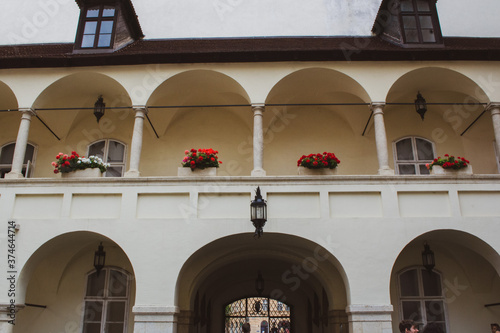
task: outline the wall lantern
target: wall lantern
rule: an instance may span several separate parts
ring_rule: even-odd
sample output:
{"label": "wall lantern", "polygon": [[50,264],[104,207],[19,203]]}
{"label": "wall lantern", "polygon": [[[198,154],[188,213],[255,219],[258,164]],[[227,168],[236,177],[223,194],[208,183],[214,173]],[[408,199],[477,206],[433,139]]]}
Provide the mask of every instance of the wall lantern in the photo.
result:
{"label": "wall lantern", "polygon": [[255,287],[256,291],[260,297],[262,294],[264,290],[264,280],[260,271],[259,270],[257,277],[255,281]]}
{"label": "wall lantern", "polygon": [[427,271],[431,272],[435,265],[435,260],[434,253],[430,248],[426,241],[424,244],[424,251],[422,251],[422,259],[423,265],[426,269]]}
{"label": "wall lantern", "polygon": [[253,224],[256,229],[255,231],[254,238],[256,235],[259,239],[263,233],[263,228],[267,220],[267,206],[266,202],[262,197],[260,191],[260,187],[258,187],[256,191],[256,195],[254,200],[252,201],[250,206],[251,212],[251,220]]}
{"label": "wall lantern", "polygon": [[424,116],[427,110],[427,106],[426,101],[420,93],[418,91],[417,98],[415,101],[415,105],[416,111],[421,116],[422,120],[424,120]]}
{"label": "wall lantern", "polygon": [[102,241],[99,246],[97,251],[95,251],[94,260],[94,266],[98,276],[105,264],[105,261],[106,253],[103,249]]}
{"label": "wall lantern", "polygon": [[104,104],[102,95],[100,95],[95,103],[94,108],[94,114],[97,120],[98,123],[100,119],[104,114],[105,112],[105,102]]}

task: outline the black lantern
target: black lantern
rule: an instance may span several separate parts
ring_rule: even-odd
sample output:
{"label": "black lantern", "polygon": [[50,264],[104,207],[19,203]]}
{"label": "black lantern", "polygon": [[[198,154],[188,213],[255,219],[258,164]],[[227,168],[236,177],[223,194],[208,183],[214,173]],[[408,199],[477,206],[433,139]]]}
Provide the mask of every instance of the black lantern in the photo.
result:
{"label": "black lantern", "polygon": [[426,269],[427,271],[431,272],[435,265],[435,260],[434,253],[430,248],[426,241],[424,244],[424,251],[422,251],[422,259],[423,265]]}
{"label": "black lantern", "polygon": [[256,292],[257,292],[259,296],[263,293],[264,289],[264,280],[260,271],[259,270],[257,277],[255,281],[255,286]]}
{"label": "black lantern", "polygon": [[421,92],[418,92],[417,97],[416,101],[415,99],[415,104],[416,112],[421,116],[422,120],[424,120],[424,116],[427,110],[427,106],[426,101],[420,93]]}
{"label": "black lantern", "polygon": [[251,220],[255,228],[256,228],[254,236],[260,237],[263,233],[263,228],[267,220],[267,206],[266,202],[262,197],[260,191],[260,187],[258,187],[256,191],[256,195],[254,201],[251,202]]}
{"label": "black lantern", "polygon": [[98,123],[100,119],[104,114],[105,112],[105,102],[104,104],[102,95],[100,95],[95,103],[94,108],[94,114],[97,120]]}
{"label": "black lantern", "polygon": [[103,249],[102,241],[99,246],[97,251],[95,251],[94,260],[94,266],[98,276],[105,264],[105,261],[106,253]]}

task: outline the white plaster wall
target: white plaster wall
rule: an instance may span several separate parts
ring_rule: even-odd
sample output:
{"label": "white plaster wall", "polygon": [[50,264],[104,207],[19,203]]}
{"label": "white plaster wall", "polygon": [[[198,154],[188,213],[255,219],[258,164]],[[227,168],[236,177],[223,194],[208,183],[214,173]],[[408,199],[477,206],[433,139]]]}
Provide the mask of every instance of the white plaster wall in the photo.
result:
{"label": "white plaster wall", "polygon": [[[353,35],[366,36],[371,35],[371,31],[381,0],[313,0],[305,2],[298,0],[279,0],[271,2],[263,0],[244,1],[240,0],[218,0],[202,1],[198,0],[170,1],[153,0],[145,1],[134,0],[133,2],[146,39],[171,38],[240,37],[255,36],[332,36]],[[0,18],[3,33],[0,36],[0,45],[15,44],[74,42],[79,13],[78,5],[72,0],[26,0],[14,1],[2,0]],[[495,18],[500,9],[500,3],[495,0],[477,0],[473,5],[467,0],[441,0],[437,3],[443,36],[467,36],[500,37],[500,21]]]}

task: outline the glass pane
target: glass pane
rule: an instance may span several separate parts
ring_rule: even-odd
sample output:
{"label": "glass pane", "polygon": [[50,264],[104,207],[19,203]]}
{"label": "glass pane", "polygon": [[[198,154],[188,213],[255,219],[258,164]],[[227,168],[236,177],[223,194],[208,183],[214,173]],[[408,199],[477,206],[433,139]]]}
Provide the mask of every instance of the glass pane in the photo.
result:
{"label": "glass pane", "polygon": [[90,21],[85,23],[84,32],[85,35],[91,34],[95,34],[96,32],[97,25],[97,21]]}
{"label": "glass pane", "polygon": [[95,272],[89,275],[88,279],[87,292],[87,296],[102,296],[104,295],[105,275],[106,277],[105,271],[101,271],[99,275]]}
{"label": "glass pane", "polygon": [[106,17],[114,17],[115,13],[115,9],[113,8],[105,8],[103,11],[103,15],[101,16]]}
{"label": "glass pane", "polygon": [[411,30],[407,29],[406,31],[405,29],[405,38],[407,43],[418,43],[419,41],[418,33],[417,30]]}
{"label": "glass pane", "polygon": [[107,329],[106,328],[106,333],[123,333],[124,325],[121,323],[112,323],[106,325]]}
{"label": "glass pane", "polygon": [[123,168],[121,167],[108,167],[106,172],[105,177],[122,177],[122,172]]}
{"label": "glass pane", "polygon": [[423,42],[429,43],[434,42],[436,42],[436,40],[434,32],[432,29],[424,29],[423,31],[422,29],[422,34]]}
{"label": "glass pane", "polygon": [[27,164],[28,162],[33,160],[34,150],[34,146],[28,144],[26,148],[25,158],[24,159],[24,163],[22,164]]}
{"label": "glass pane", "polygon": [[420,322],[422,317],[420,307],[420,302],[418,301],[402,301],[403,314],[403,318],[405,319],[412,320],[416,322]]}
{"label": "glass pane", "polygon": [[412,0],[402,0],[401,3],[401,11],[404,12],[413,12],[414,9],[413,8]]}
{"label": "glass pane", "polygon": [[433,300],[435,301],[425,301],[426,314],[427,318],[427,322],[442,321],[444,321],[444,308],[443,301]]}
{"label": "glass pane", "polygon": [[102,34],[99,36],[98,45],[96,46],[101,47],[109,47],[111,44],[111,34]]}
{"label": "glass pane", "polygon": [[109,322],[124,322],[125,312],[125,302],[123,301],[111,301],[113,302],[108,302],[107,317],[106,321]]}
{"label": "glass pane", "polygon": [[99,16],[99,10],[98,8],[96,9],[91,9],[87,10],[87,12],[86,17],[89,18],[94,18]]}
{"label": "glass pane", "polygon": [[0,154],[0,164],[10,164],[12,163],[15,146],[15,144],[13,143],[3,147]]}
{"label": "glass pane", "polygon": [[427,168],[425,164],[423,165],[424,164],[420,164],[418,165],[419,169],[421,175],[428,175],[430,174],[430,170]]}
{"label": "glass pane", "polygon": [[415,17],[413,16],[404,16],[403,19],[403,24],[405,29],[415,29],[417,28],[416,21]]}
{"label": "glass pane", "polygon": [[399,174],[406,175],[412,175],[416,174],[415,165],[411,164],[400,164],[399,166],[398,164]]}
{"label": "glass pane", "polygon": [[95,35],[84,35],[82,39],[82,42],[81,47],[84,48],[91,48],[95,45],[94,44]]}
{"label": "glass pane", "polygon": [[88,323],[86,324],[85,324],[83,333],[100,333],[100,328],[101,324],[99,323]]}
{"label": "glass pane", "polygon": [[124,157],[125,147],[124,145],[118,142],[114,141],[110,141],[109,143],[108,156],[107,162],[110,163],[122,162],[124,161]]}
{"label": "glass pane", "polygon": [[101,141],[94,144],[89,147],[89,151],[88,155],[91,156],[93,155],[96,156],[100,157],[102,160],[104,157],[104,153],[105,141]]}
{"label": "glass pane", "polygon": [[86,301],[85,304],[85,308],[84,321],[87,322],[100,322],[102,317],[102,313],[103,305],[102,301]]}
{"label": "glass pane", "polygon": [[404,139],[399,141],[396,143],[397,159],[398,161],[405,160],[412,160],[414,159],[412,147],[411,140],[409,137],[408,139]]}
{"label": "glass pane", "polygon": [[417,0],[417,9],[419,12],[430,11],[430,8],[428,0]]}
{"label": "glass pane", "polygon": [[420,25],[422,29],[433,29],[433,25],[431,16],[421,16],[419,17],[420,23]]}
{"label": "glass pane", "polygon": [[418,160],[426,160],[430,161],[434,159],[434,155],[432,147],[432,143],[426,140],[416,138],[416,144],[417,150]]}
{"label": "glass pane", "polygon": [[422,281],[424,289],[424,296],[442,296],[441,283],[440,275],[434,272],[430,272],[425,270],[422,270]]}
{"label": "glass pane", "polygon": [[417,271],[416,269],[412,269],[401,274],[400,277],[401,296],[419,296],[418,283]]}
{"label": "glass pane", "polygon": [[112,270],[110,275],[109,294],[110,297],[125,296],[127,295],[127,276],[124,274],[118,271]]}
{"label": "glass pane", "polygon": [[103,34],[111,34],[112,32],[113,25],[113,21],[102,21],[101,24],[100,29],[100,33]]}

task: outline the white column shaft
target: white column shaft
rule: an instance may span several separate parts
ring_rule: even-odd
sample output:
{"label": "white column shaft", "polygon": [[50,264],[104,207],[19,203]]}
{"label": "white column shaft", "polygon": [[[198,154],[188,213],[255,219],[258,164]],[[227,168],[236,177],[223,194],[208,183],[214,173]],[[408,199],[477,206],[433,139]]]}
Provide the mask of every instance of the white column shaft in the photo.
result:
{"label": "white column shaft", "polygon": [[17,138],[14,152],[11,171],[6,175],[6,178],[23,178],[22,171],[23,164],[24,160],[28,141],[31,118],[34,113],[32,109],[20,109],[22,115]]}
{"label": "white column shaft", "polygon": [[131,147],[131,152],[129,170],[125,173],[125,177],[139,177],[140,175],[139,169],[140,159],[142,149],[143,137],[144,119],[147,113],[147,109],[144,107],[134,107],[135,113],[135,120],[132,138]]}
{"label": "white column shaft", "polygon": [[385,104],[381,103],[377,104],[372,104],[372,109],[374,121],[375,136],[377,155],[379,166],[379,175],[388,175],[395,174],[393,170],[389,168],[388,157],[388,150],[386,132],[385,128],[383,112],[383,108]]}
{"label": "white column shaft", "polygon": [[252,109],[254,116],[253,146],[253,155],[254,167],[251,173],[252,176],[264,176],[267,174],[263,168],[264,137],[263,132],[263,120],[264,104],[252,104]]}
{"label": "white column shaft", "polygon": [[491,105],[487,108],[490,110],[491,114],[494,131],[496,148],[497,150],[497,154],[500,154],[500,104],[489,104]]}

